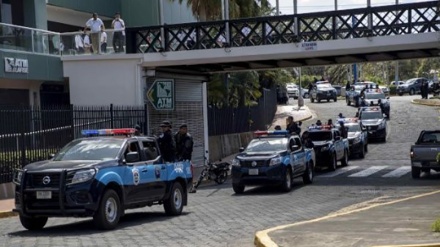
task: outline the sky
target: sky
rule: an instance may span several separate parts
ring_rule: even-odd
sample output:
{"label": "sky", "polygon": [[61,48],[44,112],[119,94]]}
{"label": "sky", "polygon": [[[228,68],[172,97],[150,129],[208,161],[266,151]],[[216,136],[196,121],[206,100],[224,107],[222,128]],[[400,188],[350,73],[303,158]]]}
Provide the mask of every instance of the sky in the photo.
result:
{"label": "sky", "polygon": [[[324,11],[333,10],[335,9],[335,0],[297,0],[298,4],[298,13],[304,13]],[[339,10],[346,9],[361,8],[367,6],[367,0],[337,0]],[[293,14],[293,0],[279,0],[279,6],[281,15]],[[371,0],[371,5],[376,6],[391,5],[396,3],[396,0]],[[398,0],[399,3],[404,3],[425,2],[430,0]],[[276,5],[276,0],[268,0],[274,8]]]}

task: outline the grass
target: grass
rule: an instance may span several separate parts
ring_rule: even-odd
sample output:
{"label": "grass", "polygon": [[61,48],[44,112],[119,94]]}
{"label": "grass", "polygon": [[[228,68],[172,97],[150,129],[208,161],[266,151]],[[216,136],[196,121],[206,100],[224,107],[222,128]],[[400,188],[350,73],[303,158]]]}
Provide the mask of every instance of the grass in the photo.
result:
{"label": "grass", "polygon": [[434,232],[440,232],[440,218],[438,218],[431,226],[431,230]]}

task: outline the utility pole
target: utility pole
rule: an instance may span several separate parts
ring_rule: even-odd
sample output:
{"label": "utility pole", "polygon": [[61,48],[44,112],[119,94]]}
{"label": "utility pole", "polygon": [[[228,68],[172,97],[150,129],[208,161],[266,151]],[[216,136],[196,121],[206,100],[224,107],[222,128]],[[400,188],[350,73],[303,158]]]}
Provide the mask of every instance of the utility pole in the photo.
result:
{"label": "utility pole", "polygon": [[277,17],[280,13],[279,8],[279,0],[276,0],[276,15]]}
{"label": "utility pole", "polygon": [[[396,87],[400,84],[398,83],[399,79],[399,62],[397,59],[395,62],[395,80],[394,78],[396,85],[395,83]],[[394,1],[396,2],[396,6],[397,5],[399,4],[399,0]],[[397,16],[397,13],[396,14]]]}
{"label": "utility pole", "polygon": [[164,11],[163,0],[159,0],[159,10],[160,20],[161,32],[161,45],[163,50],[165,51],[165,38],[164,21]]}
{"label": "utility pole", "polygon": [[334,0],[335,10],[336,12],[338,9],[338,0]]}

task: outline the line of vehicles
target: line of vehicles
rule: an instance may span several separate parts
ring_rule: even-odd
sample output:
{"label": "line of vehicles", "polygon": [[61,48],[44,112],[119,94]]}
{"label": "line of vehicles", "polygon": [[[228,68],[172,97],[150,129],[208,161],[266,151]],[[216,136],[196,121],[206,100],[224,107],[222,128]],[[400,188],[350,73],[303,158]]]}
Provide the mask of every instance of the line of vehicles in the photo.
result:
{"label": "line of vehicles", "polygon": [[[231,174],[232,178],[232,185],[234,192],[239,194],[244,192],[246,186],[265,185],[278,185],[282,191],[291,191],[293,177],[302,177],[304,184],[313,183],[315,169],[326,168],[331,171],[337,170],[339,161],[341,166],[348,166],[349,158],[357,156],[363,159],[368,151],[369,140],[376,139],[386,141],[387,135],[387,122],[380,107],[365,107],[359,108],[359,118],[341,118],[337,120],[341,127],[330,125],[311,125],[307,131],[307,135],[301,137],[296,134],[289,134],[286,130],[266,131],[255,132],[255,137],[246,148],[242,148],[239,153],[232,162]],[[341,128],[346,128],[344,132]]]}

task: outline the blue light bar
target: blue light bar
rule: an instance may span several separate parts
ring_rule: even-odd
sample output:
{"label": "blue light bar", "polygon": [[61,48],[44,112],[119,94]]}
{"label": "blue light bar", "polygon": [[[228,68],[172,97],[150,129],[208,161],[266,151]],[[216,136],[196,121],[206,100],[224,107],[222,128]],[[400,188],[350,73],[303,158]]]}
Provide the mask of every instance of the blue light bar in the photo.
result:
{"label": "blue light bar", "polygon": [[98,135],[99,135],[99,130],[82,130],[81,133],[83,136]]}

